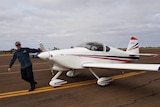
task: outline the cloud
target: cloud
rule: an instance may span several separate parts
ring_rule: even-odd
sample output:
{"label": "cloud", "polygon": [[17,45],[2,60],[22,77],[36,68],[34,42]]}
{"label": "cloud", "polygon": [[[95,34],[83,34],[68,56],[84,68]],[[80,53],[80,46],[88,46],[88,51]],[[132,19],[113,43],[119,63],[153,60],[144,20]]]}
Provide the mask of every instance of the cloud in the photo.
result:
{"label": "cloud", "polygon": [[[1,0],[0,3],[0,37],[4,39],[0,40],[1,44],[6,44],[0,46],[0,50],[3,49],[11,49],[11,42],[18,40],[23,41],[23,44],[30,47],[37,47],[37,39],[42,39],[49,48],[52,44],[62,48],[67,47],[71,45],[75,45],[87,41],[97,41],[105,43],[111,45],[111,46],[122,47],[126,46],[131,35],[136,35],[140,40],[144,41],[141,46],[160,46],[158,41],[160,38],[160,9],[159,5],[160,1],[158,0],[147,1],[145,0],[122,0],[120,1],[106,0],[48,0],[11,0]],[[153,40],[149,43],[148,39]]]}

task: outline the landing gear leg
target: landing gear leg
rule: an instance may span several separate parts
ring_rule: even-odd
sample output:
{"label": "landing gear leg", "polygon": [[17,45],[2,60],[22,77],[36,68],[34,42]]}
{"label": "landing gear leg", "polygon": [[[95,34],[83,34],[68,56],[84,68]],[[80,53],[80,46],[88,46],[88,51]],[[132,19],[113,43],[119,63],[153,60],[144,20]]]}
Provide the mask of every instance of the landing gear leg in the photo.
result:
{"label": "landing gear leg", "polygon": [[51,74],[54,75],[54,70],[51,69]]}
{"label": "landing gear leg", "polygon": [[97,74],[91,69],[93,68],[89,68],[89,70],[98,80],[97,79],[97,84],[101,86],[105,86],[108,85],[112,80],[113,82],[112,78],[108,77],[103,77],[99,78]]}

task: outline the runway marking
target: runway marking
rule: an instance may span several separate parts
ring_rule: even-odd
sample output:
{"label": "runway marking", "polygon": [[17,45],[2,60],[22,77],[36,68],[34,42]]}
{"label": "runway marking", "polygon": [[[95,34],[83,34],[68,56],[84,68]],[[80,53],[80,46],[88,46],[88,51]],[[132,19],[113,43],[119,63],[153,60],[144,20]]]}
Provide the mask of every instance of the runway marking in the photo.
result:
{"label": "runway marking", "polygon": [[[3,73],[0,73],[0,75],[7,75],[19,73],[21,71],[11,72],[7,72],[7,71]],[[33,70],[34,72],[41,71],[51,70],[47,68],[48,69],[43,69]]]}
{"label": "runway marking", "polygon": [[[88,85],[96,83],[96,80],[86,80],[88,81],[83,81],[79,82],[71,83],[63,85],[60,87],[55,88],[50,86],[46,87],[38,88],[37,87],[34,91],[28,92],[28,90],[13,91],[13,92],[0,93],[0,99],[6,98],[19,96],[26,95],[34,94],[39,93],[51,91],[61,90],[64,89],[78,87]],[[114,79],[114,80],[128,77],[138,75],[145,73],[145,71],[141,71],[139,72],[132,72],[124,74],[117,75],[113,76],[110,77]]]}
{"label": "runway marking", "polygon": [[[42,62],[40,63],[33,63],[33,65],[38,65],[43,64],[47,64],[49,62]],[[5,67],[7,67],[8,69],[9,65],[0,65],[0,68]],[[14,66],[20,66],[20,64],[14,64]]]}
{"label": "runway marking", "polygon": [[0,54],[0,58],[2,55],[3,57],[6,56],[12,56],[14,54]]}

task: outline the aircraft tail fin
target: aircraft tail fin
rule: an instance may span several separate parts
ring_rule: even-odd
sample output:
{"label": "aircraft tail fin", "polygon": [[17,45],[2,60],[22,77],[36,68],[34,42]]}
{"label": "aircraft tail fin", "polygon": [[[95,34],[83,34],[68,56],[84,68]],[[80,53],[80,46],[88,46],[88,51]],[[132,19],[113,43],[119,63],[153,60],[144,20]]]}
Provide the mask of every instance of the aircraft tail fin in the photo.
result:
{"label": "aircraft tail fin", "polygon": [[127,48],[126,52],[131,55],[139,55],[139,48],[138,39],[134,37],[131,37],[130,41]]}
{"label": "aircraft tail fin", "polygon": [[47,51],[46,50],[42,42],[43,41],[39,41],[39,45],[41,50],[43,51]]}
{"label": "aircraft tail fin", "polygon": [[146,53],[139,53],[139,48],[138,39],[134,37],[131,37],[128,47],[126,51],[129,55],[136,56],[151,56],[155,57],[160,56],[160,54],[156,54]]}

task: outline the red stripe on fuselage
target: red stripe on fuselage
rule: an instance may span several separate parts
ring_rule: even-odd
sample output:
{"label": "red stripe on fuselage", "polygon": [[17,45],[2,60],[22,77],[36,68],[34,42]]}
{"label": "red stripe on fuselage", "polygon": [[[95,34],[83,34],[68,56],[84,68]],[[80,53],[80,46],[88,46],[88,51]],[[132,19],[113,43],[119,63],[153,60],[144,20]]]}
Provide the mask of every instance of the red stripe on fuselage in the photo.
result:
{"label": "red stripe on fuselage", "polygon": [[123,62],[128,63],[132,61],[128,59],[127,61],[127,59],[125,60],[113,58],[104,58],[91,56],[83,56],[83,57],[96,58],[100,59],[111,60]]}
{"label": "red stripe on fuselage", "polygon": [[126,63],[132,62],[132,60],[131,59],[127,59],[126,57],[126,59],[114,58],[107,58],[103,56],[101,57],[94,56],[84,55],[78,55],[72,54],[70,55],[77,56],[86,57],[90,58],[94,58],[107,60],[111,60],[118,61]]}

